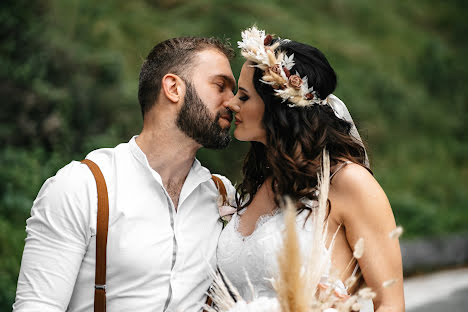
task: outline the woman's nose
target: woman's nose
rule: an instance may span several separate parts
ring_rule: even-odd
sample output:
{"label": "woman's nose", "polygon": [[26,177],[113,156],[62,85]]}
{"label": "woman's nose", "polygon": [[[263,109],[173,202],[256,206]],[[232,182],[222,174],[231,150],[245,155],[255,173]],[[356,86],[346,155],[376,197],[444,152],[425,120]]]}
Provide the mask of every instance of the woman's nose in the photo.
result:
{"label": "woman's nose", "polygon": [[227,101],[225,106],[232,111],[236,113],[240,111],[240,106],[236,103],[238,98],[234,97]]}

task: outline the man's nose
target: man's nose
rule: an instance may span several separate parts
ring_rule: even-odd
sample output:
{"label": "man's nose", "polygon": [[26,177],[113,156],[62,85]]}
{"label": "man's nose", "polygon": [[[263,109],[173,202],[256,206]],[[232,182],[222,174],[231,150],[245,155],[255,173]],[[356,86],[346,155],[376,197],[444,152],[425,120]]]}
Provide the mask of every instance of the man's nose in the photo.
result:
{"label": "man's nose", "polygon": [[230,100],[225,102],[225,107],[231,110],[231,111],[236,113],[240,111],[240,107],[237,103],[237,100],[235,96],[230,99]]}

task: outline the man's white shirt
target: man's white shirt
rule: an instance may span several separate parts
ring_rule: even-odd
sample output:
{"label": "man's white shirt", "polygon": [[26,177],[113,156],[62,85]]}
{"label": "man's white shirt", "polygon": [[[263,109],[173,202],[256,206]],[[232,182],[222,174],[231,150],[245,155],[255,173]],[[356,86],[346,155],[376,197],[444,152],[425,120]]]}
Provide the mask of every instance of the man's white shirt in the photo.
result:
{"label": "man's white shirt", "polygon": [[[106,180],[109,198],[109,225],[107,249],[107,311],[200,311],[207,290],[211,282],[209,275],[210,266],[216,267],[216,247],[222,227],[219,216],[216,200],[219,194],[208,170],[195,160],[180,193],[179,206],[175,209],[158,173],[149,166],[147,159],[133,137],[130,141],[114,148],[94,150],[86,157],[98,164]],[[73,161],[44,183],[33,205],[26,229],[27,234],[13,311],[94,311],[95,243],[97,208],[97,192],[94,177],[86,165]],[[232,185],[226,178],[221,177],[230,195],[235,191]]]}

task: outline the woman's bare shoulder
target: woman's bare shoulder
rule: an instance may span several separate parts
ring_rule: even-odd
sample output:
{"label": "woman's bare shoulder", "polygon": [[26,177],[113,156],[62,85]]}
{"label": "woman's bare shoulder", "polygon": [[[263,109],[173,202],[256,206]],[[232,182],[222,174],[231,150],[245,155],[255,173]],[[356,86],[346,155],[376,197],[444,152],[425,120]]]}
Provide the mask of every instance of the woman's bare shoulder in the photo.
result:
{"label": "woman's bare shoulder", "polygon": [[364,167],[354,163],[346,165],[337,172],[333,178],[330,187],[330,198],[332,202],[334,201],[338,204],[334,207],[343,207],[347,209],[343,212],[350,211],[351,206],[354,213],[363,210],[372,209],[375,207],[384,205],[389,207],[388,199],[380,185],[371,173]]}
{"label": "woman's bare shoulder", "polygon": [[348,163],[339,169],[333,177],[331,182],[331,186],[337,188],[342,189],[340,188],[352,189],[353,186],[378,184],[376,180],[369,170],[362,166],[358,164],[354,163]]}

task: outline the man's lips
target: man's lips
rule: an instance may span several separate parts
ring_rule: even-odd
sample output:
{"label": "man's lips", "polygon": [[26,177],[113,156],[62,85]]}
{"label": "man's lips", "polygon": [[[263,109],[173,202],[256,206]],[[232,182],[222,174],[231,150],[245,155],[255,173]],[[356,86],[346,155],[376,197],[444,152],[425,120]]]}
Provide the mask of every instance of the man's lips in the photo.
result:
{"label": "man's lips", "polygon": [[220,118],[226,119],[230,124],[232,121],[232,115],[230,114],[223,114],[225,115],[221,115]]}

